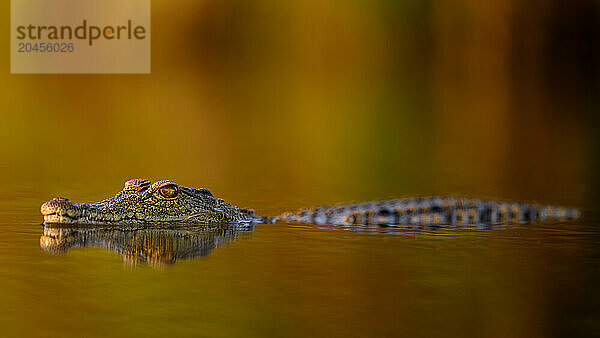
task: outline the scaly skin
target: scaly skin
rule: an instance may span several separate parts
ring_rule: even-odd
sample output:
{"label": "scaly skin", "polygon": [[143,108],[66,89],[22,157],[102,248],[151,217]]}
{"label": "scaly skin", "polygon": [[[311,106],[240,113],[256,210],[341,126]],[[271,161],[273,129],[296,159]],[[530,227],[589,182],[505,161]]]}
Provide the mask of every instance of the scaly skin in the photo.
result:
{"label": "scaly skin", "polygon": [[40,207],[46,223],[107,225],[114,224],[143,224],[160,223],[212,225],[263,221],[253,211],[239,208],[219,199],[214,198],[210,191],[206,189],[198,189],[179,186],[172,181],[164,180],[153,183],[144,179],[135,179],[125,182],[124,188],[114,197],[100,202],[89,204],[76,204],[63,197],[57,197],[45,203]]}
{"label": "scaly skin", "polygon": [[251,210],[239,208],[213,196],[207,189],[198,189],[179,186],[171,181],[165,180],[152,183],[144,178],[126,181],[124,189],[112,198],[92,204],[76,204],[63,197],[58,197],[43,204],[41,208],[45,223],[106,225],[132,224],[215,225],[249,223],[270,223],[280,221],[315,224],[347,225],[358,224],[395,225],[442,225],[465,224],[525,223],[538,221],[574,219],[580,216],[579,211],[571,208],[522,203],[449,197],[433,197],[396,199],[332,206],[325,206],[285,213],[275,217],[260,217]]}
{"label": "scaly skin", "polygon": [[272,219],[290,222],[307,223],[319,225],[348,225],[369,224],[382,226],[397,225],[451,225],[532,223],[538,221],[560,221],[579,218],[580,214],[577,209],[553,206],[524,203],[467,198],[441,197],[430,197],[410,198],[383,200],[359,203],[317,207],[309,209],[303,209],[293,212],[287,212],[278,217]]}

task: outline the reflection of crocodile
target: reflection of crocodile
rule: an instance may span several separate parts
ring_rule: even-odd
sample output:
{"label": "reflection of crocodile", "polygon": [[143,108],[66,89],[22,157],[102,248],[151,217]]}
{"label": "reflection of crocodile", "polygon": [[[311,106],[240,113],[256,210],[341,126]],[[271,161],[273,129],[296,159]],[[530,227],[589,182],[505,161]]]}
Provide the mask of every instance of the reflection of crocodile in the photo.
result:
{"label": "reflection of crocodile", "polygon": [[352,204],[320,207],[290,212],[274,217],[261,217],[251,210],[239,208],[220,199],[215,199],[209,190],[182,187],[171,181],[165,180],[152,183],[144,179],[134,179],[126,182],[123,190],[114,197],[103,201],[91,204],[76,204],[63,197],[57,197],[43,204],[41,208],[45,223],[111,225],[154,224],[196,224],[209,225],[255,223],[271,223],[279,220],[290,222],[339,225],[364,224],[393,225],[397,224],[426,225],[438,225],[464,223],[505,223],[571,219],[579,217],[579,210],[569,208],[523,203],[448,197],[435,197],[394,199]]}
{"label": "reflection of crocodile", "polygon": [[43,234],[40,238],[40,246],[47,251],[57,254],[62,254],[74,247],[99,247],[109,249],[120,253],[124,260],[133,264],[146,263],[156,267],[173,263],[178,260],[207,256],[215,249],[226,245],[236,240],[240,230],[251,230],[251,228],[241,228],[233,226],[215,227],[208,227],[188,226],[175,229],[162,227],[97,227],[53,225],[49,224],[45,226]]}

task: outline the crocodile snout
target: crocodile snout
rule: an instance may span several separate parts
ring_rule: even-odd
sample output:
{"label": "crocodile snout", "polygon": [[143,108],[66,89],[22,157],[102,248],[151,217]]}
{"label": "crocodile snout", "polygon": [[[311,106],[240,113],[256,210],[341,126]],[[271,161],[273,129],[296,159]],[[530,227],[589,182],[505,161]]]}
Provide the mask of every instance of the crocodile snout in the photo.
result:
{"label": "crocodile snout", "polygon": [[55,198],[42,204],[40,210],[44,217],[44,221],[52,223],[62,221],[67,221],[71,219],[75,218],[81,215],[81,213],[77,205],[70,201],[64,197],[55,197]]}
{"label": "crocodile snout", "polygon": [[67,210],[73,207],[73,203],[68,200],[67,198],[63,197],[55,197],[55,198],[42,204],[41,208],[41,212],[43,215],[56,214],[67,214]]}

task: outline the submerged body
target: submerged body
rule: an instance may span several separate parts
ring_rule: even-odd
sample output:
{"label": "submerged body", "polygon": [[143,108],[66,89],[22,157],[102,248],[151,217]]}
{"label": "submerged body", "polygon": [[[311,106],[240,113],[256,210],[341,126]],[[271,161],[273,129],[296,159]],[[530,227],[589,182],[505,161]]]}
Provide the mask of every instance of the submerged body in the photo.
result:
{"label": "submerged body", "polygon": [[252,210],[240,208],[214,197],[209,190],[183,187],[171,181],[165,180],[152,183],[144,179],[135,179],[125,182],[124,188],[114,197],[100,202],[76,204],[63,197],[57,197],[43,204],[41,208],[45,223],[106,225],[133,224],[212,225],[246,223],[271,223],[281,221],[316,224],[346,225],[357,224],[375,224],[385,226],[401,224],[428,225],[495,223],[521,223],[550,220],[562,220],[578,218],[580,214],[577,209],[554,206],[544,206],[536,204],[449,197],[430,197],[393,199],[351,204],[318,207],[289,212],[273,217],[261,217]]}

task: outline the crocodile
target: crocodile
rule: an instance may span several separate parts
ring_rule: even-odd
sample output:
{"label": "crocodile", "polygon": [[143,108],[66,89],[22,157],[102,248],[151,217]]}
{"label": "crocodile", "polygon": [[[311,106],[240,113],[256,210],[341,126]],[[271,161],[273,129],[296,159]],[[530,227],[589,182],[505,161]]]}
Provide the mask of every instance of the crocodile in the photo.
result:
{"label": "crocodile", "polygon": [[322,225],[373,225],[390,226],[403,224],[418,225],[486,224],[503,223],[529,223],[539,221],[576,219],[580,217],[580,210],[573,208],[528,203],[453,197],[437,197],[401,198],[340,205],[324,206],[287,212],[277,216],[260,216],[251,209],[243,209],[216,197],[207,188],[192,188],[181,186],[170,180],[160,180],[153,183],[145,179],[133,179],[125,182],[124,188],[113,197],[96,203],[74,203],[64,197],[57,197],[41,205],[41,210],[45,224],[129,225],[136,224],[205,225],[209,226],[227,224],[289,222]]}

